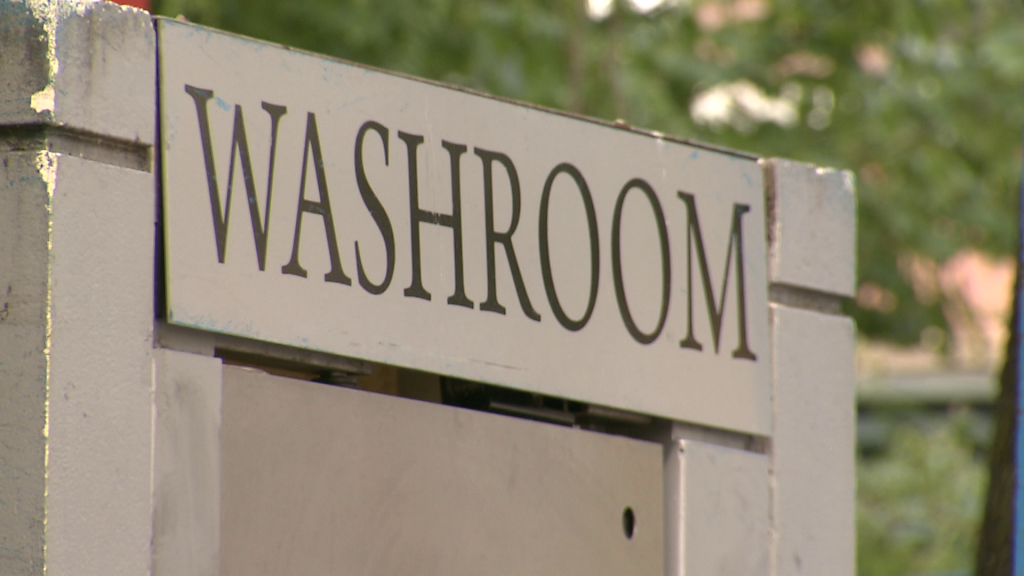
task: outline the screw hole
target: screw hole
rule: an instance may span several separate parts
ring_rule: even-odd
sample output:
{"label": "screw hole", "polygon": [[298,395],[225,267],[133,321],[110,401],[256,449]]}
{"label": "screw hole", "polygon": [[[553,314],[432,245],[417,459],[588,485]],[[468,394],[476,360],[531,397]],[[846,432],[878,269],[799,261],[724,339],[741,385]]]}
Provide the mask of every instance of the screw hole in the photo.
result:
{"label": "screw hole", "polygon": [[622,525],[624,533],[627,539],[632,539],[634,535],[636,527],[636,520],[634,512],[631,507],[627,506],[624,510],[622,516]]}

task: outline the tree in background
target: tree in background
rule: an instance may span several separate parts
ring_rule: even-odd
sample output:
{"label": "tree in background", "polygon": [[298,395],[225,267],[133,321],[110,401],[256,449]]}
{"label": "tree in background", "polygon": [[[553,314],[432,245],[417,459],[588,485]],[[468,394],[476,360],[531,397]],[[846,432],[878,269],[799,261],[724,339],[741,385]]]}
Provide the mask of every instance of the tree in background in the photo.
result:
{"label": "tree in background", "polygon": [[1020,132],[1024,124],[1024,4],[1007,0],[289,0],[153,0],[155,12],[370,65],[468,87],[503,96],[657,130],[700,141],[851,170],[858,176],[858,298],[848,306],[863,336],[908,344],[917,343],[928,330],[948,333],[949,295],[915,282],[915,270],[935,269],[966,247],[997,256],[1013,255],[1016,243],[1016,194],[1021,158]]}
{"label": "tree in background", "polygon": [[967,575],[975,551],[977,521],[983,503],[981,495],[984,485],[985,466],[976,455],[978,450],[977,428],[982,419],[966,408],[949,418],[922,411],[902,407],[885,414],[891,421],[893,432],[881,454],[861,454],[858,464],[858,573],[862,576],[884,576],[949,574],[956,569]]}

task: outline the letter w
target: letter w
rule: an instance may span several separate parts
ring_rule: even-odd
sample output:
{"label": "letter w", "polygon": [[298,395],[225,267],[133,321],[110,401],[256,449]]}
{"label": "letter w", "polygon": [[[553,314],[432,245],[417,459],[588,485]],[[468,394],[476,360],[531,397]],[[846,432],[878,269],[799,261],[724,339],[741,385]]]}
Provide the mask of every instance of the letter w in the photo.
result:
{"label": "letter w", "polygon": [[695,244],[712,332],[716,355],[719,349],[722,322],[724,314],[726,290],[728,286],[730,266],[735,247],[736,263],[738,314],[738,329],[739,343],[731,357],[752,360],[756,360],[756,356],[748,347],[747,332],[742,231],[742,216],[751,209],[746,205],[734,204],[724,275],[718,303],[716,303],[712,285],[694,197],[692,194],[680,191],[679,196],[686,204],[688,213],[687,240],[688,331],[686,338],[679,342],[681,347],[702,351],[702,346],[693,336],[693,303],[692,268],[693,244]]}
{"label": "letter w", "polygon": [[265,210],[262,219],[257,201],[252,167],[241,106],[236,104],[225,201],[222,210],[210,131],[207,103],[213,96],[213,91],[185,85],[185,90],[194,100],[197,112],[207,176],[219,262],[225,263],[227,234],[230,213],[236,154],[240,158],[243,180],[245,185],[257,254],[259,268],[262,272],[265,267],[275,157],[279,120],[287,111],[286,107],[263,102],[261,107],[271,116],[271,137]]}

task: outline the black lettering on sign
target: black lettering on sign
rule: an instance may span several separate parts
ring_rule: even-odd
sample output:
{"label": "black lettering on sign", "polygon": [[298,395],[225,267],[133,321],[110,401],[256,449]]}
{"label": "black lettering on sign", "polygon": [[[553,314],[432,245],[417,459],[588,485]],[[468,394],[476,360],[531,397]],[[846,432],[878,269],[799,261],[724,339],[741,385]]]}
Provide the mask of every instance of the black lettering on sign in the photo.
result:
{"label": "black lettering on sign", "polygon": [[[351,285],[351,280],[343,271],[338,250],[333,217],[331,209],[323,160],[317,127],[315,113],[309,112],[307,118],[307,126],[301,171],[300,186],[292,253],[289,262],[281,268],[282,273],[307,278],[307,272],[299,263],[299,253],[302,219],[305,212],[323,217],[324,226],[331,264],[331,269],[324,277],[325,281],[347,285]],[[317,180],[320,202],[306,200],[305,195],[307,170],[310,150],[312,152],[313,162]]]}
{"label": "black lettering on sign", "polygon": [[[671,272],[668,233],[663,211],[656,194],[647,182],[638,178],[629,181],[622,189],[618,197],[614,211],[612,227],[612,256],[613,276],[619,310],[624,323],[631,336],[640,344],[649,344],[656,340],[665,325],[668,311],[671,283]],[[658,323],[651,332],[645,333],[636,326],[628,307],[622,274],[621,257],[621,218],[625,199],[629,191],[635,189],[640,190],[647,198],[653,210],[659,237],[662,265],[662,296]]]}
{"label": "black lettering on sign", "polygon": [[[520,184],[516,170],[510,158],[506,154],[474,148],[474,152],[483,162],[484,195],[485,201],[485,223],[488,275],[488,296],[486,301],[480,304],[479,309],[505,314],[505,308],[497,300],[495,260],[495,247],[499,242],[504,246],[508,262],[522,310],[527,317],[540,322],[540,316],[531,305],[521,274],[512,243],[512,236],[516,230],[520,218],[521,200]],[[509,178],[511,189],[512,211],[510,224],[506,232],[495,232],[493,200],[493,164],[495,160],[503,166]]]}
{"label": "black lettering on sign", "polygon": [[442,145],[448,152],[450,157],[451,175],[452,215],[431,212],[421,209],[419,204],[417,148],[425,139],[421,136],[399,132],[399,136],[406,144],[408,152],[411,238],[412,258],[412,280],[410,286],[403,291],[405,296],[431,300],[431,295],[422,285],[420,238],[420,224],[425,223],[452,228],[453,240],[455,287],[454,293],[447,299],[447,304],[472,308],[474,303],[466,296],[464,283],[460,161],[460,157],[468,148],[463,145],[442,141]]}
{"label": "black lettering on sign", "polygon": [[259,269],[265,270],[266,252],[271,204],[277,135],[280,118],[287,112],[286,107],[263,102],[262,107],[271,117],[271,135],[265,213],[261,217],[256,195],[252,164],[244,125],[243,108],[239,105],[235,106],[234,121],[225,202],[222,211],[208,116],[207,103],[214,96],[214,91],[185,85],[184,90],[194,101],[196,107],[204,157],[219,262],[224,264],[226,256],[226,244],[230,213],[236,154],[240,160],[253,231]]}
{"label": "black lettering on sign", "polygon": [[375,121],[367,121],[360,128],[357,134],[355,145],[355,165],[357,184],[364,203],[378,226],[385,244],[386,258],[386,274],[380,284],[375,284],[366,277],[363,265],[358,241],[355,242],[358,278],[360,284],[364,289],[372,294],[380,294],[386,291],[392,280],[395,264],[395,246],[393,229],[389,218],[383,206],[371,187],[366,176],[363,161],[363,141],[366,133],[371,130],[376,131],[382,139],[384,152],[385,165],[389,164],[389,154],[388,149],[389,133],[387,128]]}
{"label": "black lettering on sign", "polygon": [[719,350],[721,329],[725,306],[725,299],[733,253],[735,247],[736,261],[738,320],[739,342],[731,357],[752,360],[756,360],[756,356],[748,346],[747,335],[742,228],[742,216],[751,209],[746,205],[734,204],[724,275],[718,303],[716,303],[708,267],[697,211],[694,195],[679,190],[678,195],[686,205],[688,214],[687,237],[687,284],[688,306],[688,327],[687,336],[680,343],[681,347],[702,351],[702,346],[695,338],[693,332],[693,304],[692,265],[693,245],[696,244],[697,253],[716,355]]}
{"label": "black lettering on sign", "polygon": [[[541,199],[539,221],[539,248],[541,265],[546,293],[554,315],[562,326],[571,331],[578,331],[586,325],[592,315],[596,302],[600,270],[599,243],[596,213],[592,196],[583,176],[576,167],[568,163],[561,163],[551,171],[545,183]],[[579,320],[569,318],[562,307],[555,290],[550,260],[549,237],[549,209],[551,190],[556,177],[563,173],[569,175],[575,182],[583,200],[586,212],[590,243],[591,281],[587,309]]]}

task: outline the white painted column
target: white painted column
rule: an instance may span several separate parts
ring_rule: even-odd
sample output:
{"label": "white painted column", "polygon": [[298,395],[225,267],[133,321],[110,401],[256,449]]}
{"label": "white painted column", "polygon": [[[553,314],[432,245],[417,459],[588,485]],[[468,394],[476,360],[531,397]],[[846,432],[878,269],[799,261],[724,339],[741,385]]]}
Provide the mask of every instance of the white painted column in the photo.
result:
{"label": "white painted column", "polygon": [[855,280],[855,199],[851,174],[785,160],[766,160],[766,204],[768,221],[773,424],[771,437],[762,438],[674,422],[666,446],[666,531],[669,576],[711,574],[797,576],[852,576],[855,571],[855,449],[854,326],[841,312],[842,299],[853,295]]}
{"label": "white painted column", "polygon": [[0,159],[0,391],[0,573],[7,575],[94,575],[147,574],[151,566],[152,348],[155,196],[151,164],[155,109],[155,43],[151,19],[146,13],[105,3],[48,1],[18,2],[0,1],[0,79]]}
{"label": "white painted column", "polygon": [[673,576],[695,576],[722,574],[733,576],[762,576],[769,573],[770,531],[769,518],[770,506],[768,456],[756,452],[694,440],[679,440],[668,444],[666,456],[666,530],[668,558],[667,573]]}
{"label": "white painted column", "polygon": [[769,229],[769,266],[772,350],[773,434],[769,447],[771,465],[773,574],[777,576],[817,575],[852,576],[855,571],[855,440],[854,329],[852,321],[841,314],[841,299],[855,293],[855,200],[852,175],[785,160],[767,161]]}

